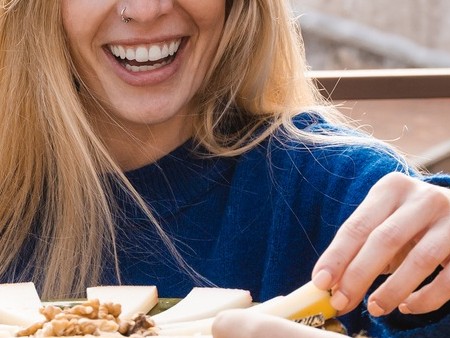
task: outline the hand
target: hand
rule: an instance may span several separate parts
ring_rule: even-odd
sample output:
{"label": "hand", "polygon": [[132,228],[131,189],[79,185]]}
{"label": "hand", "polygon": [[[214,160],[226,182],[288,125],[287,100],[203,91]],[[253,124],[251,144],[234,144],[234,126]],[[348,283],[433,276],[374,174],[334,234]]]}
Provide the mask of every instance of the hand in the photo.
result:
{"label": "hand", "polygon": [[[342,314],[354,309],[362,299],[373,281],[381,274],[392,274],[369,296],[368,309],[373,316],[380,316],[389,313],[397,307],[404,313],[425,313],[438,309],[450,299],[450,190],[445,188],[432,185],[399,173],[393,173],[386,176],[373,186],[366,198],[342,226],[328,248],[320,258],[313,271],[313,281],[320,289],[333,289],[332,305]],[[437,277],[429,284],[414,292],[425,278],[432,274],[440,264],[443,268]]]}
{"label": "hand", "polygon": [[243,310],[230,310],[223,312],[216,317],[212,328],[213,338],[284,338],[288,337],[297,338],[345,338],[346,336],[333,332],[317,329],[296,323],[288,320],[273,316]]}

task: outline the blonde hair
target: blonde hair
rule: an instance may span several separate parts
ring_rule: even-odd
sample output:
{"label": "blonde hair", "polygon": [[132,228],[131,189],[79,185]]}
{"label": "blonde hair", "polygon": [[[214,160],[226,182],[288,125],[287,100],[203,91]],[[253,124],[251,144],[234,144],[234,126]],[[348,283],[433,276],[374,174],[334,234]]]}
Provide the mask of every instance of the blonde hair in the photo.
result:
{"label": "blonde hair", "polygon": [[[0,274],[16,281],[32,279],[40,285],[44,297],[61,297],[82,292],[86,286],[99,279],[104,244],[114,243],[111,214],[106,196],[103,192],[105,185],[98,173],[110,169],[105,150],[91,129],[73,82],[70,57],[62,28],[59,2],[15,0],[3,3],[4,11],[0,18],[0,146],[4,151],[0,152],[0,175],[1,179],[0,198]],[[21,273],[15,275],[20,266]],[[30,252],[22,251],[25,246]]]}
{"label": "blonde hair", "polygon": [[[198,96],[200,117],[197,126],[197,133],[199,141],[215,154],[232,156],[242,153],[260,142],[281,125],[292,133],[305,140],[315,138],[319,141],[321,136],[301,132],[292,123],[292,118],[306,109],[319,109],[328,121],[339,124],[348,124],[348,120],[328,103],[319,92],[312,79],[306,76],[308,69],[304,55],[304,46],[297,21],[292,15],[288,1],[281,0],[255,0],[251,1],[233,0],[225,27],[223,36],[205,85]],[[254,131],[263,125],[270,125],[258,138],[253,139]],[[229,130],[236,129],[236,119],[241,123],[233,135]]]}
{"label": "blonde hair", "polygon": [[[111,174],[117,184],[130,194],[143,209],[181,265],[189,270],[162,229],[158,226],[147,207],[111,158],[102,142],[97,136],[87,114],[88,106],[99,106],[94,98],[81,98],[74,80],[84,87],[71,60],[62,24],[60,1],[34,0],[2,0],[3,8],[0,18],[0,201],[0,277],[16,281],[30,279],[38,283],[44,298],[56,298],[82,295],[86,287],[98,283],[101,277],[102,265],[105,259],[118,260],[115,252],[114,205],[111,197],[111,189],[104,177],[105,173]],[[291,118],[302,108],[320,103],[319,96],[310,80],[305,76],[306,66],[303,56],[303,49],[297,28],[291,20],[285,0],[227,0],[227,19],[222,39],[210,71],[196,98],[198,110],[195,138],[214,154],[231,156],[245,151],[269,135],[274,129],[283,124],[292,129]],[[255,129],[270,122],[267,131],[254,140],[248,142]],[[327,118],[337,121],[341,118],[330,109]],[[116,262],[117,275],[120,281],[120,268]]]}

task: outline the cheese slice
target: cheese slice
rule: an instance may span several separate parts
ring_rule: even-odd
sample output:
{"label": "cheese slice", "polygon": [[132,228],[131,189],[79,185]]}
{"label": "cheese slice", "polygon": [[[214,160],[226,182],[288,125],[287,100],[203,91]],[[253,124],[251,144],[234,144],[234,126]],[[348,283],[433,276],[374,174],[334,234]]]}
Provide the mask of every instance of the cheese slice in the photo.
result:
{"label": "cheese slice", "polygon": [[300,319],[314,315],[321,314],[327,319],[335,317],[337,312],[330,304],[331,295],[328,291],[320,290],[310,281],[285,296],[277,297],[260,304],[254,306],[250,310],[272,315],[293,320]]}
{"label": "cheese slice", "polygon": [[120,317],[122,319],[130,319],[134,314],[141,313],[147,314],[158,302],[158,295],[156,286],[137,286],[121,285],[119,286],[101,286],[86,288],[87,296],[88,300],[97,299],[102,303],[112,302],[117,304],[121,304],[122,310]]}
{"label": "cheese slice", "polygon": [[[336,310],[332,308],[329,301],[331,296],[328,291],[319,290],[311,281],[285,296],[281,296],[273,298],[265,302],[250,307],[245,311],[250,311],[268,314],[289,319],[298,319],[321,313],[326,319],[336,316]],[[211,329],[215,318],[193,320],[182,322],[176,322],[162,325],[155,319],[156,324],[160,330],[158,334],[167,336],[197,334],[207,335],[211,333]],[[173,307],[187,311],[191,305],[192,311],[196,311],[197,307],[193,307],[191,303],[183,308],[176,305]],[[197,306],[199,306],[201,299],[199,299]],[[236,306],[230,306],[230,308],[236,308]],[[209,297],[208,301],[213,297]]]}
{"label": "cheese slice", "polygon": [[210,317],[212,318],[207,318],[189,321],[183,322],[172,323],[158,326],[158,336],[187,336],[208,335],[212,335],[212,327],[215,317]]}
{"label": "cheese slice", "polygon": [[8,338],[15,337],[17,332],[21,330],[21,327],[10,325],[8,325],[0,324],[0,338]]}
{"label": "cheese slice", "polygon": [[199,287],[194,287],[185,298],[175,305],[163,312],[152,316],[157,326],[159,326],[171,323],[184,322],[213,317],[221,311],[233,308],[246,308],[252,305],[252,298],[249,291],[238,289]]}
{"label": "cheese slice", "polygon": [[25,327],[29,326],[37,322],[45,320],[45,317],[39,313],[39,310],[42,306],[42,304],[35,287],[34,283],[30,282],[26,283],[0,284],[0,324]]}

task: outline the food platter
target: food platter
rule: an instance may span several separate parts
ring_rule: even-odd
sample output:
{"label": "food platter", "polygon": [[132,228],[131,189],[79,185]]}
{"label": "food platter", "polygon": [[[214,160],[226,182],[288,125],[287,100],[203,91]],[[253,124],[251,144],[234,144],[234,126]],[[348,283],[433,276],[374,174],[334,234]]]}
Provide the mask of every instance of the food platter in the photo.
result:
{"label": "food platter", "polygon": [[[164,311],[170,308],[180,302],[182,300],[179,298],[160,298],[157,305],[149,312],[149,315],[155,315]],[[336,318],[332,318],[325,321],[323,328],[325,330],[339,333],[343,334],[347,334],[347,331],[344,325]]]}
{"label": "food platter", "polygon": [[[183,298],[159,298],[158,302],[152,310],[147,314],[151,316],[156,315],[169,309],[179,303]],[[325,330],[343,334],[347,334],[347,331],[344,325],[336,318],[327,319],[321,327]],[[49,301],[43,302],[43,305],[52,305],[62,307],[70,307],[81,304],[87,300],[85,299],[71,299],[69,300],[59,300]]]}
{"label": "food platter", "polygon": [[42,301],[39,297],[33,283],[4,284],[0,285],[3,300],[0,304],[1,333],[5,331],[13,332],[22,337],[102,335],[106,333],[117,333],[121,338],[137,334],[144,336],[152,335],[167,336],[190,336],[200,334],[211,338],[211,329],[217,314],[228,309],[245,309],[250,312],[271,315],[302,324],[339,333],[346,333],[345,327],[336,317],[337,312],[330,303],[331,292],[317,289],[313,283],[309,282],[290,293],[261,302],[254,302],[248,290],[220,288],[195,287],[183,298],[159,298],[156,286],[135,286],[131,285],[113,286],[99,286],[86,289],[86,298]]}

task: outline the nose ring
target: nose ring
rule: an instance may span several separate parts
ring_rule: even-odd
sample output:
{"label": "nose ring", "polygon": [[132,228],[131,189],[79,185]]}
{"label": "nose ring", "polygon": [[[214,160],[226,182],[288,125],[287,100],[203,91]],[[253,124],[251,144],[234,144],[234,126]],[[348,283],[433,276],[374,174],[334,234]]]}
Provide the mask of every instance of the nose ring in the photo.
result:
{"label": "nose ring", "polygon": [[125,12],[127,7],[124,7],[121,11],[120,13],[122,22],[127,23],[128,23],[133,19],[130,17],[125,16]]}

